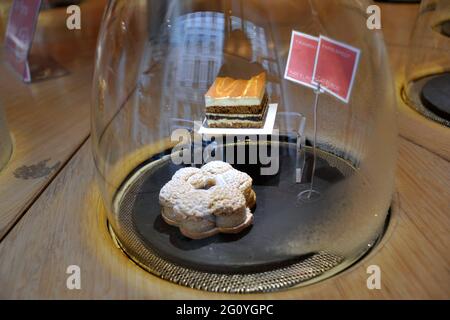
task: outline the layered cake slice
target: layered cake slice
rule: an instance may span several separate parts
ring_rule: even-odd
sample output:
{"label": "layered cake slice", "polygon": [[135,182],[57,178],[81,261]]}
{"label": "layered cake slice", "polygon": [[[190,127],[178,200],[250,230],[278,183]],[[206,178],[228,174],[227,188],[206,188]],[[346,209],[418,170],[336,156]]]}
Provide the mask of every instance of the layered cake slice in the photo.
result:
{"label": "layered cake slice", "polygon": [[220,128],[263,128],[268,106],[268,98],[265,91],[266,79],[266,75],[264,71],[248,80],[242,79],[234,79],[230,77],[217,77],[205,96],[206,112],[207,123],[209,127]]}

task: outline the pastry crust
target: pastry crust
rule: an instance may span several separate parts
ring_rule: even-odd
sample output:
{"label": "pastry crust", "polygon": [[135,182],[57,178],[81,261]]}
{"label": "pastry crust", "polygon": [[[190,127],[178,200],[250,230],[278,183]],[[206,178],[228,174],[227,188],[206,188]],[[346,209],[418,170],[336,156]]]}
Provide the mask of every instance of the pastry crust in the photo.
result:
{"label": "pastry crust", "polygon": [[233,168],[230,164],[220,161],[214,161],[204,165],[201,169],[195,168],[183,168],[176,172],[172,178],[160,191],[159,200],[162,208],[161,213],[164,220],[170,225],[179,227],[182,234],[193,239],[200,239],[220,233],[238,233],[253,223],[253,215],[250,209],[256,204],[256,196],[252,188],[252,180],[250,176]]}
{"label": "pastry crust", "polygon": [[180,180],[187,181],[191,176],[200,172],[201,171],[199,168],[193,167],[187,167],[179,169],[174,175],[173,174],[172,180]]}
{"label": "pastry crust", "polygon": [[178,198],[184,194],[192,190],[192,186],[183,181],[179,180],[170,180],[161,190],[159,196],[159,201],[162,208],[162,215],[166,217],[171,220],[177,221],[185,218],[183,216],[179,216],[174,212],[173,208]]}
{"label": "pastry crust", "polygon": [[217,227],[207,232],[201,233],[193,233],[187,230],[180,226],[180,230],[182,234],[189,238],[199,240],[197,239],[202,239],[216,235],[220,233],[232,234],[236,234],[241,232],[253,224],[253,215],[248,207],[246,211],[245,221],[239,225],[233,227],[227,228],[221,228]]}
{"label": "pastry crust", "polygon": [[190,185],[191,185],[196,189],[208,189],[216,185],[216,181],[215,176],[209,173],[202,171],[199,172],[191,176],[187,181]]}
{"label": "pastry crust", "polygon": [[221,174],[231,170],[234,170],[232,166],[228,163],[221,161],[211,161],[204,165],[201,169],[201,171],[206,172],[210,174],[215,175]]}

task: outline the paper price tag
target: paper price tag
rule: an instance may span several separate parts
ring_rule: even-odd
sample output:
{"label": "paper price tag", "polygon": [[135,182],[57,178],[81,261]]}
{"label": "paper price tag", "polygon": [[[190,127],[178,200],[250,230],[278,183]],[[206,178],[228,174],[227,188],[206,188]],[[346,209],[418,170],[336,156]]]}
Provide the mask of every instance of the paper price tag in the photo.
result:
{"label": "paper price tag", "polygon": [[349,102],[360,58],[360,50],[348,45],[320,35],[313,76],[313,83],[317,84],[320,83],[322,89],[344,102],[347,103]]}
{"label": "paper price tag", "polygon": [[311,88],[316,88],[318,85],[313,83],[313,74],[317,51],[319,42],[319,38],[310,35],[295,31],[292,32],[292,33],[289,53],[285,73],[285,78],[292,81]]}

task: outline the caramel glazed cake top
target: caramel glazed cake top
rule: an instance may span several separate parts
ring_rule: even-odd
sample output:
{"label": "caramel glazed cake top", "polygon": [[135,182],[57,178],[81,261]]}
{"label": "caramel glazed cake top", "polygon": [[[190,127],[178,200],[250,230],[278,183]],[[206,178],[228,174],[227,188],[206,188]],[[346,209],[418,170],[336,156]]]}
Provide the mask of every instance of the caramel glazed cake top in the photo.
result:
{"label": "caramel glazed cake top", "polygon": [[242,114],[251,113],[262,113],[264,106],[263,101],[265,93],[266,77],[265,72],[262,72],[248,80],[240,79],[235,79],[228,77],[217,77],[213,84],[205,95],[206,112],[211,113],[238,113]]}

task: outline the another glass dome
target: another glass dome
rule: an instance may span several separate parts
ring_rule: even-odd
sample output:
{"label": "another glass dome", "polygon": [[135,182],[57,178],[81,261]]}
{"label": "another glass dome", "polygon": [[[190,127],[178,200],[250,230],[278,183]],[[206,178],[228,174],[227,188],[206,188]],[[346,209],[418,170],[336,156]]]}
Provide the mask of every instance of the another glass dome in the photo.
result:
{"label": "another glass dome", "polygon": [[450,0],[422,0],[420,10],[411,38],[411,48],[406,66],[405,81],[402,94],[404,99],[407,104],[423,115],[445,126],[450,127]]}
{"label": "another glass dome", "polygon": [[[374,246],[384,231],[392,198],[396,149],[395,96],[382,33],[366,28],[368,1],[339,0],[331,1],[268,1],[231,0],[215,1],[118,0],[109,2],[99,36],[92,102],[92,137],[94,158],[111,233],[127,254],[142,267],[168,280],[199,289],[232,292],[268,291],[308,283],[331,276],[353,264]],[[161,218],[158,197],[161,188],[182,165],[172,164],[170,155],[180,151],[172,148],[180,141],[171,139],[175,129],[185,129],[189,147],[196,153],[210,147],[218,156],[226,144],[262,147],[263,142],[273,147],[279,160],[279,170],[270,176],[259,175],[254,164],[233,165],[233,157],[223,159],[252,177],[256,198],[253,227],[237,235],[219,235],[201,240],[192,240],[181,235],[178,229],[167,225]],[[262,142],[245,136],[229,141],[202,139],[197,130],[205,117],[205,94],[222,70],[237,73],[256,65],[266,73],[268,103],[279,105],[275,125],[279,132],[279,141]],[[350,101],[347,105],[329,94],[320,94],[317,118],[317,160],[314,178],[321,195],[316,201],[299,201],[298,195],[309,187],[313,163],[314,113],[315,91],[284,79],[292,31],[297,31],[316,36],[323,35],[360,49],[361,56]],[[303,168],[301,181],[296,180],[297,168]]]}

